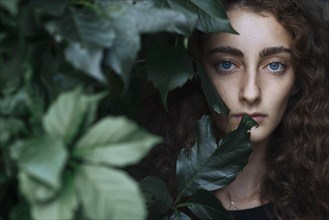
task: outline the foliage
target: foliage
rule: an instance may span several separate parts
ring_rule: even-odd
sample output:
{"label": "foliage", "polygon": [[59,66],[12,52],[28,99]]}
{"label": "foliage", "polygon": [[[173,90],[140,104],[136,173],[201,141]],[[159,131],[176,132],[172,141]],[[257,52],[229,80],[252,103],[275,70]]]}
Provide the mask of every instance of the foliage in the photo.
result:
{"label": "foliage", "polygon": [[[159,219],[159,215],[167,212],[170,207],[178,220],[180,213],[179,208],[187,207],[197,216],[201,219],[232,219],[229,213],[227,213],[218,200],[210,191],[222,188],[234,180],[238,172],[246,165],[248,156],[251,151],[251,144],[249,143],[250,129],[255,126],[255,122],[244,116],[238,128],[227,135],[217,144],[213,134],[211,120],[210,116],[205,116],[199,120],[197,140],[194,146],[189,150],[183,149],[180,153],[177,160],[177,179],[178,197],[174,200],[170,195],[168,189],[164,189],[163,183],[158,179],[152,179],[148,178],[141,182],[143,191],[150,197],[153,195],[153,201],[149,205],[153,212],[150,212],[151,218]],[[158,194],[161,190],[161,196]],[[158,208],[161,203],[161,209]],[[183,217],[189,219],[189,217]]]}
{"label": "foliage", "polygon": [[[173,199],[162,180],[149,177],[139,184],[124,170],[126,166],[138,163],[154,145],[160,143],[161,139],[137,125],[134,119],[139,107],[147,78],[158,89],[165,108],[167,94],[172,90],[185,84],[189,79],[200,77],[209,104],[215,111],[227,113],[228,109],[217,94],[207,76],[200,70],[194,73],[191,58],[186,49],[186,42],[194,29],[209,32],[227,31],[233,32],[220,1],[206,0],[188,0],[184,1],[166,0],[60,0],[54,1],[32,0],[0,0],[0,7],[0,157],[0,201],[1,219],[111,219],[134,218],[140,219],[162,215],[164,219],[190,219],[181,208],[188,207],[194,214],[203,218],[216,218],[228,216],[218,201],[207,191],[227,185],[245,164],[250,148],[248,141],[248,130],[254,125],[246,118],[239,129],[231,133],[218,144],[214,142],[208,116],[200,120],[198,141],[191,152],[182,152],[177,163],[180,195]],[[189,163],[197,168],[198,175],[210,170],[215,173],[213,178],[197,178],[195,171],[187,168]],[[219,175],[216,169],[224,169],[228,178]],[[228,146],[235,144],[239,150],[231,151]],[[237,158],[237,164],[226,163],[233,158]],[[210,163],[216,159],[219,163]]]}

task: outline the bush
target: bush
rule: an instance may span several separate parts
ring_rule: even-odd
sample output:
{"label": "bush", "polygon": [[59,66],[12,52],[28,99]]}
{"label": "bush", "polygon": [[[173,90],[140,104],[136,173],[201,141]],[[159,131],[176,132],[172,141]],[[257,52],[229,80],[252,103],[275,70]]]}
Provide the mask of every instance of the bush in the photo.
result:
{"label": "bush", "polygon": [[[239,162],[239,169],[227,169],[234,176],[243,167],[250,150],[247,131],[254,124],[246,118],[238,130],[228,136],[226,145],[216,144],[211,132],[199,134],[211,145],[201,159],[196,153],[190,161],[181,153],[178,162],[182,168],[178,172],[180,195],[172,199],[161,180],[150,177],[143,180],[140,185],[123,170],[125,166],[138,163],[154,145],[161,142],[161,138],[149,133],[134,122],[134,116],[139,109],[143,88],[148,79],[159,91],[165,107],[168,92],[185,84],[189,79],[200,77],[208,102],[215,110],[227,113],[227,109],[203,72],[193,73],[192,58],[187,54],[186,43],[194,28],[206,32],[233,31],[227,19],[221,3],[213,0],[188,0],[184,1],[168,0],[59,0],[53,1],[31,0],[2,0],[0,4],[1,27],[0,40],[1,65],[0,110],[0,196],[1,219],[120,219],[124,218],[139,219],[160,215],[168,219],[189,218],[179,208],[188,207],[198,217],[231,218],[208,190],[225,186],[228,181],[206,188],[200,186],[199,179],[194,177],[196,171],[187,169],[192,164],[201,173],[209,168],[207,163],[225,152],[233,139],[239,139],[237,146],[242,147],[245,160]],[[205,116],[199,123],[200,131],[210,128],[210,118]],[[167,204],[158,208],[156,204]],[[181,178],[191,175],[190,179]]]}

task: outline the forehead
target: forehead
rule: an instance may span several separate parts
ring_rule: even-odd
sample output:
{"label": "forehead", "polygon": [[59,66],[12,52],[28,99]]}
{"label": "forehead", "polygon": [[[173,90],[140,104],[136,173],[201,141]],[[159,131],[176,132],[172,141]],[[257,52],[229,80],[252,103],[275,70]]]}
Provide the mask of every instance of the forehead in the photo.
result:
{"label": "forehead", "polygon": [[279,23],[273,15],[264,13],[256,13],[245,9],[239,8],[233,8],[227,12],[227,13],[233,27],[239,34],[224,33],[214,34],[210,35],[208,39],[205,43],[205,50],[210,49],[217,46],[229,46],[241,49],[242,51],[247,50],[260,50],[266,47],[280,47],[291,48],[292,39],[290,35],[286,29]]}

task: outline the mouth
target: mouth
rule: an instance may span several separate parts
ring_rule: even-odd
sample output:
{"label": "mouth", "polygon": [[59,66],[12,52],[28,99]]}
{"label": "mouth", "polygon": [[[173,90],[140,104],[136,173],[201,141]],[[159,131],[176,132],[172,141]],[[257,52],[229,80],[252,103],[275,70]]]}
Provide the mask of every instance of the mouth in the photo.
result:
{"label": "mouth", "polygon": [[241,120],[243,116],[244,115],[246,114],[247,115],[251,118],[258,123],[259,123],[264,120],[267,116],[267,115],[263,113],[256,112],[254,113],[241,113],[233,114],[233,117],[236,119]]}

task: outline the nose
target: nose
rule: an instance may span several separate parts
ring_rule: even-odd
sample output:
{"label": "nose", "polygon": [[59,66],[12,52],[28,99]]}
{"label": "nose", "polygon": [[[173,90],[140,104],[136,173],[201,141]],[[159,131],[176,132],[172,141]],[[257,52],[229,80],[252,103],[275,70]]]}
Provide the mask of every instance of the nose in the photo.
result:
{"label": "nose", "polygon": [[241,86],[240,95],[239,93],[240,99],[241,101],[248,104],[248,105],[252,105],[256,104],[260,101],[261,95],[261,91],[256,72],[252,73],[246,73],[245,77],[242,79]]}

